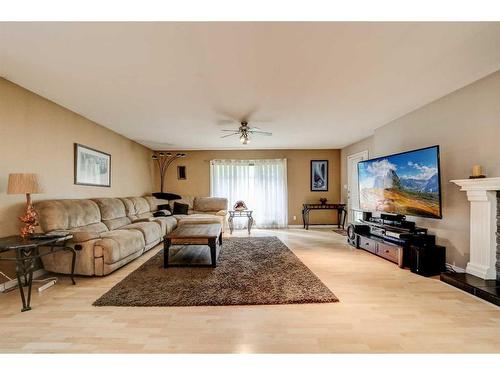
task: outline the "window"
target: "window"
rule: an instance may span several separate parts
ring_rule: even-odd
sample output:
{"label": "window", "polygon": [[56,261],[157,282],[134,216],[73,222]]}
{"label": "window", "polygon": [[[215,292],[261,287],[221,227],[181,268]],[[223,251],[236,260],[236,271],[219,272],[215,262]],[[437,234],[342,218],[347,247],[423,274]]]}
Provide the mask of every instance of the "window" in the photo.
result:
{"label": "window", "polygon": [[[255,226],[259,228],[286,228],[288,223],[287,172],[287,164],[286,159],[262,159],[258,160],[211,160],[211,195],[228,199],[229,206],[231,210],[236,201],[243,200],[249,209],[253,211],[253,217],[255,221]],[[235,228],[241,228],[247,223],[243,220],[234,221]]]}

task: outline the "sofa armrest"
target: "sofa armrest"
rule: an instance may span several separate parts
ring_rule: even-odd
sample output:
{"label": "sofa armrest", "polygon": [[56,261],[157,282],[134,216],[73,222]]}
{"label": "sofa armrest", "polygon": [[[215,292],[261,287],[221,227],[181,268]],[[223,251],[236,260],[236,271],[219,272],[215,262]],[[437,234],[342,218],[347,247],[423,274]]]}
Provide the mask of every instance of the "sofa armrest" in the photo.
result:
{"label": "sofa armrest", "polygon": [[71,241],[75,243],[79,243],[89,241],[95,239],[100,239],[101,237],[100,233],[99,232],[89,231],[73,231],[75,232],[70,232],[70,233],[73,237]]}
{"label": "sofa armrest", "polygon": [[220,210],[214,215],[221,216],[225,216],[227,215],[227,211],[225,210]]}

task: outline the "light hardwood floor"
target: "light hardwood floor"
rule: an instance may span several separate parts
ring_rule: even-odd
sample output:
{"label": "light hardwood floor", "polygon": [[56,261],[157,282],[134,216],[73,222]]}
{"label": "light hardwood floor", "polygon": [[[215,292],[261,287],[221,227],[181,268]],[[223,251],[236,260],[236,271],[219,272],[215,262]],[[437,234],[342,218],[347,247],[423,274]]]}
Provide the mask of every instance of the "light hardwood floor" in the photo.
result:
{"label": "light hardwood floor", "polygon": [[[269,306],[178,307],[93,307],[91,303],[144,262],[160,250],[159,246],[125,267],[108,276],[91,278],[79,277],[76,286],[72,286],[66,277],[60,278],[57,285],[39,294],[34,292],[32,312],[19,313],[20,303],[17,290],[0,295],[0,352],[90,352],[94,353],[135,352],[243,353],[326,352],[500,352],[500,308],[458,290],[435,279],[421,277],[373,255],[352,248],[345,244],[345,238],[327,230],[311,230],[294,229],[278,231],[253,231],[252,235],[276,235],[290,247],[294,252],[340,299],[339,303]],[[246,235],[242,230],[238,235]]]}

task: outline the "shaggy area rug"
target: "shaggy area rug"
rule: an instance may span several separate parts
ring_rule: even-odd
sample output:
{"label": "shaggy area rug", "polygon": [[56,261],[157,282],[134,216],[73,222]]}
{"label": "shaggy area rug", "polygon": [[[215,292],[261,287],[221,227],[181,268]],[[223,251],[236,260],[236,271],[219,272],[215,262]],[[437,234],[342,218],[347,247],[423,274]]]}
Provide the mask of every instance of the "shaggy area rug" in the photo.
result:
{"label": "shaggy area rug", "polygon": [[163,269],[163,250],[157,254],[94,302],[94,306],[197,306],[290,304],[338,302],[337,298],[295,255],[285,244],[275,237],[253,237],[224,239],[216,268],[175,267]]}

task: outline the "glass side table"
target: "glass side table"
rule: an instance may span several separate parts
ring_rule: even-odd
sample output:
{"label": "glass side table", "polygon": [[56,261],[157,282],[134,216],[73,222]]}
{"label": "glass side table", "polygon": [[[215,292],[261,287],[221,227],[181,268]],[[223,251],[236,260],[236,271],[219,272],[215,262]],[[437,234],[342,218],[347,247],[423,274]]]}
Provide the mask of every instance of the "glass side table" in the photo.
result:
{"label": "glass side table", "polygon": [[250,234],[252,225],[254,221],[252,215],[253,210],[229,210],[229,216],[228,221],[230,232],[231,235],[232,233],[234,228],[233,224],[233,220],[236,216],[236,218],[241,217],[247,218],[247,224],[248,234]]}

